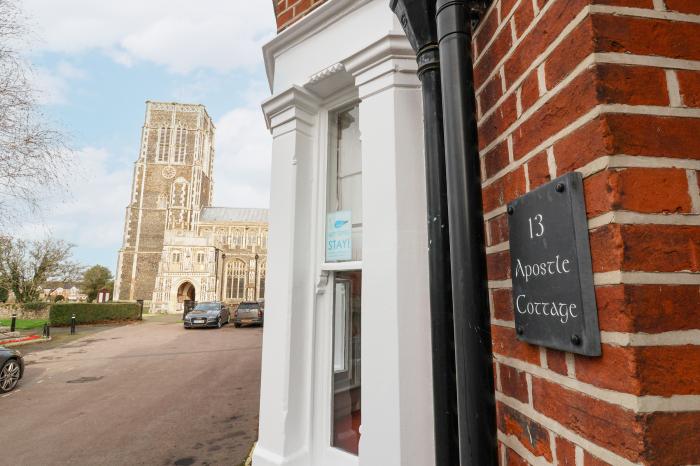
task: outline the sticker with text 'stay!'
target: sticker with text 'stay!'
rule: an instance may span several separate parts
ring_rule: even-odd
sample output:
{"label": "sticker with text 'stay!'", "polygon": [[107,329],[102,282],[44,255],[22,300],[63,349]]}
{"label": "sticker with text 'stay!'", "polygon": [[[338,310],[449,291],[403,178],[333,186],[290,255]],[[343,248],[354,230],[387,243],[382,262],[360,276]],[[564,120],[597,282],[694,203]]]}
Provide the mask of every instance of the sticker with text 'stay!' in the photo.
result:
{"label": "sticker with text 'stay!'", "polygon": [[327,217],[326,240],[326,262],[348,261],[352,260],[352,215],[351,211],[336,211],[338,212],[329,213]]}

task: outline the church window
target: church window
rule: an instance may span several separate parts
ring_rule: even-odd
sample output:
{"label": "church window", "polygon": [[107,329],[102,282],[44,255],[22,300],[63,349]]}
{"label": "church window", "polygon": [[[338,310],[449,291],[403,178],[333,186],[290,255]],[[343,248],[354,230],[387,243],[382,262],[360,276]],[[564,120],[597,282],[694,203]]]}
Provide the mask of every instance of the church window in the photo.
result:
{"label": "church window", "polygon": [[187,130],[184,128],[178,128],[176,134],[176,142],[174,163],[181,164],[185,162],[185,158],[187,146]]}
{"label": "church window", "polygon": [[246,281],[246,266],[244,262],[239,260],[235,260],[227,265],[226,294],[227,299],[243,299],[245,295],[244,296]]}
{"label": "church window", "polygon": [[170,128],[163,127],[159,129],[157,146],[156,161],[161,162],[167,162],[169,158],[170,141],[171,137],[171,132]]}
{"label": "church window", "polygon": [[253,230],[249,230],[247,236],[247,246],[252,246],[257,244],[257,240],[258,236],[257,235],[257,231]]}
{"label": "church window", "polygon": [[180,263],[181,261],[181,253],[179,252],[174,252],[172,255],[172,262],[175,263]]}
{"label": "church window", "polygon": [[205,253],[203,252],[198,252],[197,255],[197,263],[201,264],[205,262]]}

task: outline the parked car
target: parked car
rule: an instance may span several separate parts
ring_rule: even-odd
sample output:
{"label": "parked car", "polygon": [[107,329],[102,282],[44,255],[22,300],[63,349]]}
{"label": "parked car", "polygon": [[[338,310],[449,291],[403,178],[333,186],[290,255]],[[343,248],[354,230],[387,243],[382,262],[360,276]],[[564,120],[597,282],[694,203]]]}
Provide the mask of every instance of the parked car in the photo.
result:
{"label": "parked car", "polygon": [[23,358],[20,352],[9,348],[0,347],[0,393],[5,393],[14,389],[23,375],[24,367],[24,363]]}
{"label": "parked car", "polygon": [[262,326],[264,322],[264,305],[259,302],[241,302],[234,313],[233,323],[235,327],[240,327],[244,324],[257,324]]}
{"label": "parked car", "polygon": [[203,302],[195,305],[192,311],[187,314],[184,319],[184,327],[188,329],[196,327],[215,327],[220,328],[230,321],[230,310],[224,303],[218,302]]}

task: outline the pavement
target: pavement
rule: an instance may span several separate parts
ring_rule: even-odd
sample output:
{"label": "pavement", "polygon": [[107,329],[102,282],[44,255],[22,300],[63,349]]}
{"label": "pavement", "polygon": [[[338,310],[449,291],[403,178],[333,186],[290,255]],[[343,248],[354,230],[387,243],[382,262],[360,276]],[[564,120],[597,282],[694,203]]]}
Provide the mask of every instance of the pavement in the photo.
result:
{"label": "pavement", "polygon": [[0,396],[0,465],[233,465],[242,464],[257,437],[262,329],[228,325],[220,329],[184,330],[178,316],[145,317],[144,322],[125,325],[78,328],[78,336],[65,339],[58,347],[54,342],[22,348],[27,366],[24,377],[14,392]]}

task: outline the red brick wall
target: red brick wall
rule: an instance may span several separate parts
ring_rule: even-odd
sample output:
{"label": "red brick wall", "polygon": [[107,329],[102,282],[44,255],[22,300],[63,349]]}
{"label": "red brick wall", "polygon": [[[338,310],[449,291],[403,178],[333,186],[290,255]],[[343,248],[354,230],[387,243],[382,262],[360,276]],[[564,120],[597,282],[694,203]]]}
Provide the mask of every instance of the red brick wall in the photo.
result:
{"label": "red brick wall", "polygon": [[[475,33],[474,48],[493,335],[496,371],[499,449],[502,464],[573,465],[672,465],[700,463],[700,177],[700,0],[496,0]],[[517,342],[513,322],[506,203],[557,176],[576,170],[583,173],[602,343],[602,358],[588,358]]]}
{"label": "red brick wall", "polygon": [[326,2],[326,0],[273,0],[275,11],[278,33],[285,29],[320,5]]}

